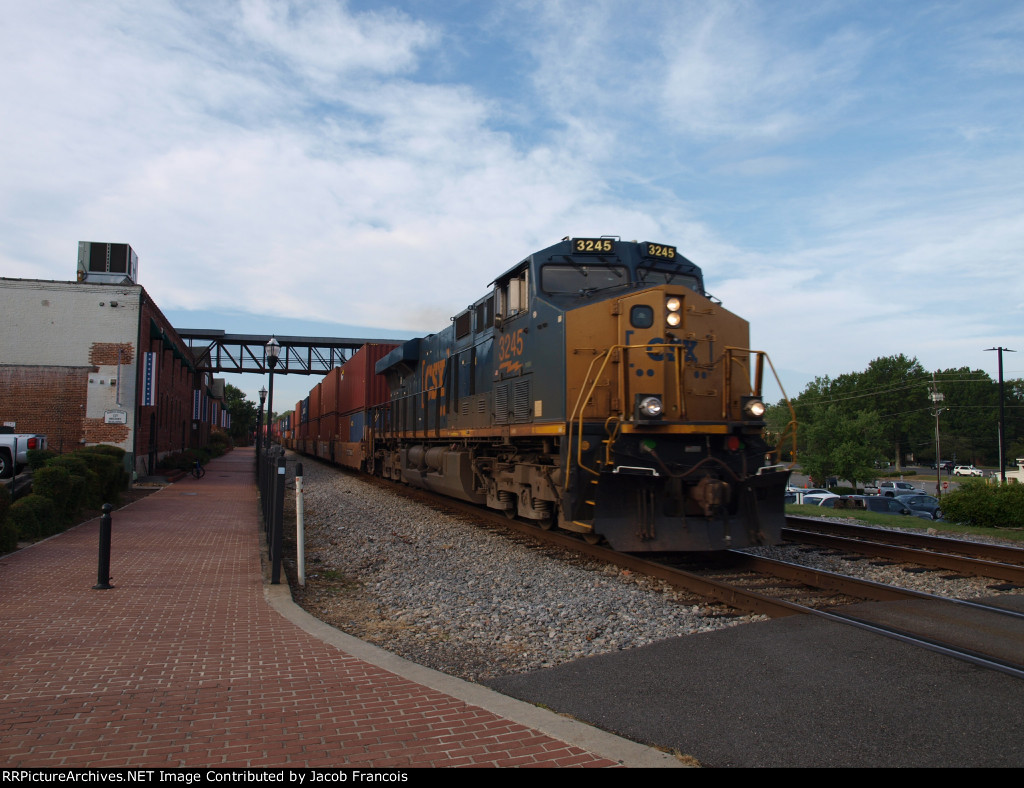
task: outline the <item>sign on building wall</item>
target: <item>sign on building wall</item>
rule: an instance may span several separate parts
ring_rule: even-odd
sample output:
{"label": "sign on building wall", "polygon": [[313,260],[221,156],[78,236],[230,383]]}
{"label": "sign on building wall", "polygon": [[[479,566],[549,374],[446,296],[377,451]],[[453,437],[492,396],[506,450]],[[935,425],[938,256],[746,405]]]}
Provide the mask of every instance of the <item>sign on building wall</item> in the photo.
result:
{"label": "sign on building wall", "polygon": [[158,363],[158,354],[154,352],[145,352],[143,360],[143,381],[140,406],[155,406],[156,402],[157,377]]}

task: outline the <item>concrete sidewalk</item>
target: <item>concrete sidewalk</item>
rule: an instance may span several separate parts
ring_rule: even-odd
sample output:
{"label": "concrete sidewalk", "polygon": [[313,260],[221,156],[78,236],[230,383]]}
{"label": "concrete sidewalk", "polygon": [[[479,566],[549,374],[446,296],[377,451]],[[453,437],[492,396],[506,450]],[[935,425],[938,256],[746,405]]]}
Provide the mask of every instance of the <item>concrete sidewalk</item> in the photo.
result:
{"label": "concrete sidewalk", "polygon": [[202,480],[187,478],[113,513],[112,590],[92,590],[97,578],[98,519],[0,559],[0,764],[10,767],[252,767],[679,766],[673,757],[406,661],[347,636],[307,615],[292,603],[286,587],[265,585],[260,558],[261,535],[251,449],[239,449],[210,463]]}

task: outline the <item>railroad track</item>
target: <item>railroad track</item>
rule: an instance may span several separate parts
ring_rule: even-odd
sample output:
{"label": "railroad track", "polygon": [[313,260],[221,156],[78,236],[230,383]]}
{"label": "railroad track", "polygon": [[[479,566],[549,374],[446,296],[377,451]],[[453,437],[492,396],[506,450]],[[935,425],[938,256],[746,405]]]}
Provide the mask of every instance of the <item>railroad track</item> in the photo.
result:
{"label": "railroad track", "polygon": [[1017,548],[879,528],[796,517],[787,517],[787,527],[783,531],[784,538],[791,541],[941,569],[982,577],[989,577],[1024,586],[1024,550]]}

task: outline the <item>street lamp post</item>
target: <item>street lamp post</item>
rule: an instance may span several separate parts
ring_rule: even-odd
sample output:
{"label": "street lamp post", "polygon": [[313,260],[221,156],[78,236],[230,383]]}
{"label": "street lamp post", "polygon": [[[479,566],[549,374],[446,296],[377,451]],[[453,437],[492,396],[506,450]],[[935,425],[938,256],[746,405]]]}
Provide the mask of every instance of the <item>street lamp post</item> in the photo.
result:
{"label": "street lamp post", "polygon": [[269,448],[271,441],[271,435],[273,408],[273,400],[274,370],[278,363],[281,347],[273,334],[265,347],[267,363],[270,369],[269,380],[269,395],[267,409],[267,447]]}
{"label": "street lamp post", "polygon": [[257,427],[256,440],[257,472],[259,471],[260,461],[260,454],[262,450],[263,442],[263,421],[264,407],[267,395],[267,391],[264,386],[258,391],[259,397],[259,406]]}

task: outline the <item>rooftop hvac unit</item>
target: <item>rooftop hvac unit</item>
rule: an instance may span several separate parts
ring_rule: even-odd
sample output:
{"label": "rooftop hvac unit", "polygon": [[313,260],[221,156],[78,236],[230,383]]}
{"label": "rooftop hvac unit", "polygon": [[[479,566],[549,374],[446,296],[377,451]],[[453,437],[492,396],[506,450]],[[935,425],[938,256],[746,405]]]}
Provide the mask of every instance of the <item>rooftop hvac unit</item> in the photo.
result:
{"label": "rooftop hvac unit", "polygon": [[128,244],[90,242],[79,242],[78,253],[78,281],[89,283],[124,284],[137,284],[138,256]]}

